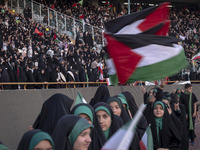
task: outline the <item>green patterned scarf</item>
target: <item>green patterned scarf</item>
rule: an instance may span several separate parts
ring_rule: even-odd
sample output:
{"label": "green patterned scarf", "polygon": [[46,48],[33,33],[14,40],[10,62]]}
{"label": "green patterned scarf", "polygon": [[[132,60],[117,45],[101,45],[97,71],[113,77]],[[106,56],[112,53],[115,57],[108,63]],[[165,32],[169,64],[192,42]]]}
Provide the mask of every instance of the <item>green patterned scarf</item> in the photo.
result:
{"label": "green patterned scarf", "polygon": [[194,130],[192,118],[192,93],[186,92],[184,93],[187,95],[189,95],[189,115],[188,113],[189,121],[189,130]]}

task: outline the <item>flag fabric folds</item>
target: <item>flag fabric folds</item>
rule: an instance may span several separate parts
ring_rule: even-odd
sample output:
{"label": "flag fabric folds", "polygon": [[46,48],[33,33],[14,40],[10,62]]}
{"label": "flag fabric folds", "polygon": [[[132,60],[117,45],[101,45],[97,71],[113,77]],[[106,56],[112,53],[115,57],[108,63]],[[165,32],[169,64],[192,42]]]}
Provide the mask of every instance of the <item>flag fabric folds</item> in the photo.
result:
{"label": "flag fabric folds", "polygon": [[54,32],[54,37],[53,37],[55,42],[58,44],[61,43],[61,42],[56,34]]}
{"label": "flag fabric folds", "polygon": [[136,128],[137,123],[138,123],[142,115],[143,110],[145,109],[145,105],[143,103],[140,107],[132,120],[128,122],[124,125],[109,139],[104,145],[101,150],[128,150],[134,136]]}
{"label": "flag fabric folds", "polygon": [[140,144],[140,150],[153,150],[153,139],[151,130],[150,126],[148,126],[142,138],[142,139],[139,144]]}
{"label": "flag fabric folds", "polygon": [[198,53],[192,57],[192,60],[200,59],[200,53]]}
{"label": "flag fabric folds", "polygon": [[76,100],[74,105],[76,105],[82,103],[86,103],[87,104],[86,100],[84,99],[82,95],[78,92],[77,91],[77,95]]}
{"label": "flag fabric folds", "polygon": [[123,16],[105,23],[106,31],[104,35],[107,44],[106,48],[109,57],[106,61],[109,70],[108,73],[110,75],[111,81],[114,85],[120,82],[120,84],[131,83],[137,81],[152,81],[164,78],[167,76],[173,75],[188,65],[182,46],[177,44],[180,40],[173,37],[165,36],[168,34],[170,22],[168,19],[170,11],[168,7],[169,3],[164,3],[158,6],[153,7],[125,16]]}
{"label": "flag fabric folds", "polygon": [[43,33],[41,32],[36,28],[35,29],[35,34],[36,32],[39,36],[43,36]]}
{"label": "flag fabric folds", "polygon": [[101,62],[99,63],[98,64],[98,69],[100,72],[99,79],[102,83],[104,81],[103,74],[103,66]]}

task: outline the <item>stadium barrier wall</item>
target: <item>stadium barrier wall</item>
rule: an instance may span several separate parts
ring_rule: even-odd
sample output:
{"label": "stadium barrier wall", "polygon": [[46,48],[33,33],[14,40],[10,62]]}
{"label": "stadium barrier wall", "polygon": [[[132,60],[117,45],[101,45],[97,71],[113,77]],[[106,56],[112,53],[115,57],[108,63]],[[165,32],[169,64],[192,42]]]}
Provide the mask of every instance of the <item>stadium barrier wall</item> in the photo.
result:
{"label": "stadium barrier wall", "polygon": [[[27,131],[29,126],[33,124],[36,118],[40,112],[42,107],[43,102],[56,93],[62,93],[75,100],[78,90],[85,99],[89,102],[94,95],[98,87],[88,87],[86,88],[77,88],[57,89],[53,89],[31,90],[4,90],[0,91],[0,99],[1,103],[0,108],[0,140],[8,147],[12,150],[16,150],[19,142],[23,134]],[[143,102],[143,94],[140,86],[111,86],[107,88],[109,88],[110,94],[112,96],[116,95],[124,91],[128,91],[132,93],[138,106]],[[184,89],[184,85],[165,85],[164,91],[171,92],[178,87],[180,87]],[[196,95],[199,100],[200,98],[200,84],[193,84],[193,91]],[[149,91],[153,86],[144,87]]]}

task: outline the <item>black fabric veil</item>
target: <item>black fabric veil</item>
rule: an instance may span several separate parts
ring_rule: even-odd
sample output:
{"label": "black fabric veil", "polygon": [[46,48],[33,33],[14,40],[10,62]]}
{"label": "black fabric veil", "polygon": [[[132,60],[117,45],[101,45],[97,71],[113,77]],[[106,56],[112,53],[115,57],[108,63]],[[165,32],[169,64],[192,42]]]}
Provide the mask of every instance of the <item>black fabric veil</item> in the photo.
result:
{"label": "black fabric veil", "polygon": [[96,103],[101,102],[107,102],[108,98],[110,98],[110,94],[107,86],[103,85],[102,85],[100,86],[99,86],[94,96],[91,100],[89,104],[92,106],[94,106]]}
{"label": "black fabric veil", "polygon": [[45,101],[42,107],[41,113],[39,115],[33,125],[33,128],[37,129],[41,129],[41,130],[46,132],[50,134],[50,135],[52,134],[55,127],[59,119],[63,116],[67,114],[70,114],[70,109],[73,103],[73,100],[67,96],[62,94],[55,94]]}

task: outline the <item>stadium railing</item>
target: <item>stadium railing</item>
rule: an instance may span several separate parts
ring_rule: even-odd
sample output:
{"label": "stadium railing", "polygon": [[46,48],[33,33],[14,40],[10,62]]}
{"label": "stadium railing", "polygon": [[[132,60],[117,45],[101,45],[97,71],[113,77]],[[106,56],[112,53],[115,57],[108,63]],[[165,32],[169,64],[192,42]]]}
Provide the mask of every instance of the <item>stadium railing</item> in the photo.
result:
{"label": "stadium railing", "polygon": [[[39,3],[33,1],[27,0],[8,0],[7,3],[8,8],[9,8],[16,11],[15,12],[22,14],[25,8],[29,8],[31,9],[32,19],[37,22],[44,25],[45,26],[53,28],[51,29],[56,29],[59,33],[64,34],[66,34],[71,38],[75,40],[77,32],[85,33],[83,32],[88,31],[91,33],[94,43],[95,44],[104,46],[104,38],[103,34],[104,30],[91,25],[84,22],[71,17],[56,11],[56,10],[49,8]],[[97,36],[101,38],[101,42],[100,43],[96,43],[95,39],[98,39]],[[84,39],[82,33],[80,39]]]}

